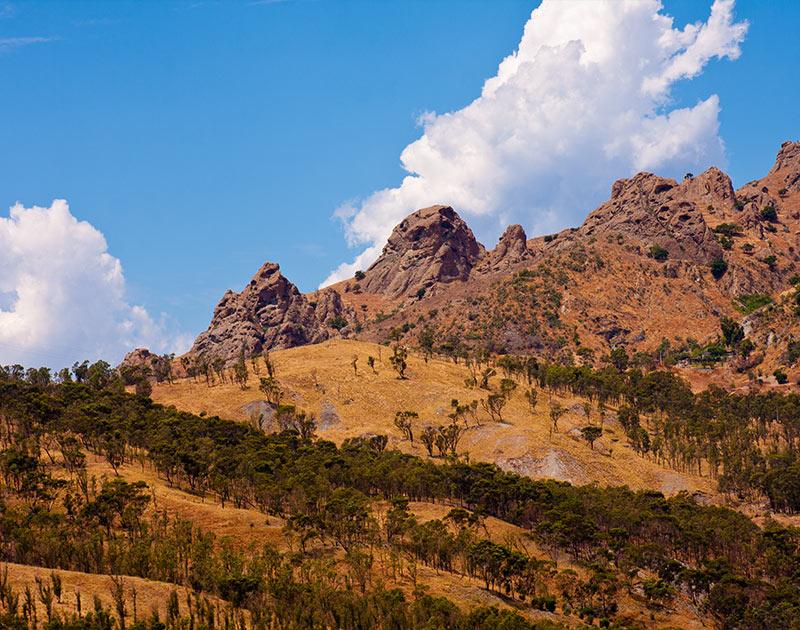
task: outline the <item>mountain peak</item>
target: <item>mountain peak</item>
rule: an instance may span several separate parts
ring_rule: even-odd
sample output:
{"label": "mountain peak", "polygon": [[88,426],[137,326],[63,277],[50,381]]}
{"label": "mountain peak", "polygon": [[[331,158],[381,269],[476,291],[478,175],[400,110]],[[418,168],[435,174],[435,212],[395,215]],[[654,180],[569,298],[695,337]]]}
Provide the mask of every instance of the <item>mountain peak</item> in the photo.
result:
{"label": "mountain peak", "polygon": [[192,354],[221,359],[230,362],[236,358],[243,347],[248,355],[265,349],[284,348],[321,341],[329,337],[329,331],[318,318],[314,306],[300,292],[297,287],[282,275],[278,264],[266,261],[240,293],[227,290],[214,310],[209,328],[198,336],[191,350]]}
{"label": "mountain peak", "polygon": [[364,290],[371,293],[379,293],[395,298],[412,295],[423,289],[427,290],[439,283],[447,283],[468,278],[470,272],[484,252],[483,246],[478,243],[470,228],[450,206],[436,205],[415,211],[395,227],[381,255],[366,272],[361,285]]}

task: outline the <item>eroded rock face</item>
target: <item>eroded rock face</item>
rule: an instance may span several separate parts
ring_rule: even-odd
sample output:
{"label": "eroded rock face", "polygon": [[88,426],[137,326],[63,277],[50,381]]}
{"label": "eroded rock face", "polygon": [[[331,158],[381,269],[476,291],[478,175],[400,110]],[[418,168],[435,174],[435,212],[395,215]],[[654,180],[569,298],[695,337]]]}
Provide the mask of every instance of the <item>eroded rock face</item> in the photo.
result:
{"label": "eroded rock face", "polygon": [[[316,309],[297,288],[281,274],[277,264],[266,262],[240,294],[228,290],[216,307],[209,328],[197,337],[191,351],[196,356],[204,356],[210,359],[221,358],[227,362],[235,360],[244,346],[246,355],[271,349],[281,349],[322,341],[328,338],[332,329],[323,323],[317,313],[318,303]],[[335,300],[326,302],[325,315],[333,316],[337,305]]]}
{"label": "eroded rock face", "polygon": [[780,190],[784,190],[789,193],[800,191],[800,141],[796,142],[784,142],[777,156],[776,161],[769,173],[767,177],[772,176],[779,181],[782,187]]}
{"label": "eroded rock face", "polygon": [[532,258],[532,253],[527,246],[527,236],[521,225],[513,224],[506,229],[495,248],[487,253],[481,260],[477,268],[479,272],[493,272],[502,271]]}
{"label": "eroded rock face", "polygon": [[623,243],[626,239],[642,247],[658,246],[667,251],[670,259],[706,264],[722,256],[722,250],[700,207],[705,202],[706,207],[733,208],[735,198],[729,178],[716,169],[711,169],[699,177],[687,179],[683,184],[648,173],[640,173],[630,179],[619,180],[613,184],[611,199],[591,213],[579,231],[581,235],[599,238],[613,238]]}
{"label": "eroded rock face", "polygon": [[157,357],[157,356],[145,348],[136,348],[125,355],[121,363],[119,364],[118,369],[144,367],[150,367],[152,360]]}
{"label": "eroded rock face", "polygon": [[421,289],[430,290],[438,284],[467,280],[472,269],[485,251],[475,238],[471,230],[451,207],[438,205],[422,209],[408,216],[393,231],[380,257],[367,271],[361,285],[364,291],[381,294],[394,298],[414,295]]}

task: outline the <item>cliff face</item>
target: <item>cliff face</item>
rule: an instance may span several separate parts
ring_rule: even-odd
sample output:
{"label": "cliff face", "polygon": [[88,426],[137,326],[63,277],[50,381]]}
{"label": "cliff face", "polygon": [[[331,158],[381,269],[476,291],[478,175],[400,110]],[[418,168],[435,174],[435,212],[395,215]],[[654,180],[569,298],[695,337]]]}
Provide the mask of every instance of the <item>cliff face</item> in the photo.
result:
{"label": "cliff face", "polygon": [[613,183],[609,200],[590,213],[582,226],[528,241],[522,226],[509,226],[494,249],[487,251],[451,206],[436,205],[412,213],[394,229],[379,259],[357,277],[306,296],[280,274],[278,266],[267,262],[241,293],[227,292],[216,308],[209,329],[198,337],[191,352],[234,360],[244,345],[246,352],[315,343],[340,334],[383,340],[392,328],[403,327],[412,339],[424,326],[436,329],[439,339],[466,339],[497,351],[576,351],[582,348],[603,351],[622,343],[633,350],[654,347],[664,338],[701,338],[715,333],[721,314],[736,315],[735,300],[754,293],[775,294],[787,288],[789,278],[798,269],[800,242],[800,143],[784,143],[769,174],[735,191],[728,176],[715,167],[679,182],[645,172]]}
{"label": "cliff face", "polygon": [[281,273],[277,264],[266,262],[241,292],[227,291],[215,308],[211,322],[207,330],[198,336],[191,349],[191,354],[213,358],[219,357],[227,362],[234,361],[244,347],[246,354],[259,353],[264,350],[285,348],[323,341],[329,337],[333,329],[325,323],[341,313],[341,301],[334,298],[322,304],[314,305],[288,280]]}
{"label": "cliff face", "polygon": [[365,277],[360,283],[364,292],[381,294],[393,298],[412,296],[422,289],[428,291],[450,282],[467,280],[474,266],[485,252],[461,217],[450,206],[433,206],[416,211],[395,227],[381,255],[365,273]]}

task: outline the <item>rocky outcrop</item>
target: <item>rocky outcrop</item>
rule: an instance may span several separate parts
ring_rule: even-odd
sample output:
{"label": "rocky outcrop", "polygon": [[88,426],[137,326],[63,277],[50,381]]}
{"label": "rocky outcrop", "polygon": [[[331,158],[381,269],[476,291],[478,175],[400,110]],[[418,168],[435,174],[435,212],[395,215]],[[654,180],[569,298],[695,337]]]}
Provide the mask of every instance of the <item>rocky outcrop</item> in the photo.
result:
{"label": "rocky outcrop", "polygon": [[[683,184],[648,173],[640,173],[632,178],[620,180],[614,183],[610,200],[591,213],[579,231],[579,237],[610,238],[634,243],[644,249],[656,246],[666,251],[670,259],[706,264],[722,256],[722,250],[698,203],[708,202],[707,207],[716,204],[727,207],[735,202],[730,180],[714,169],[694,181],[690,177]],[[719,180],[717,174],[722,175],[727,184]]]}
{"label": "rocky outcrop", "polygon": [[783,194],[794,192],[800,192],[800,141],[796,142],[785,142],[782,144],[775,163],[767,176],[777,180],[782,187],[778,189],[786,192]]}
{"label": "rocky outcrop", "polygon": [[477,267],[478,271],[482,273],[503,271],[531,259],[533,253],[528,249],[526,233],[521,225],[515,224],[508,227],[500,238],[497,246],[483,257]]}
{"label": "rocky outcrop", "polygon": [[127,368],[133,368],[150,367],[153,360],[158,358],[158,355],[156,355],[145,348],[137,348],[127,353],[117,368],[119,370],[123,370]]}
{"label": "rocky outcrop", "polygon": [[228,291],[217,306],[209,329],[197,338],[192,352],[233,361],[244,346],[246,353],[318,342],[338,334],[382,341],[396,329],[414,330],[408,323],[419,320],[449,334],[477,339],[493,348],[523,352],[566,347],[570,339],[563,333],[571,326],[575,345],[598,351],[619,345],[646,349],[665,337],[715,335],[721,313],[736,316],[735,301],[739,296],[782,291],[794,274],[800,274],[800,143],[784,143],[769,174],[734,191],[730,178],[715,167],[680,182],[645,172],[613,183],[610,199],[590,214],[582,226],[528,241],[524,229],[518,225],[508,227],[493,250],[487,252],[451,206],[436,205],[416,211],[395,227],[381,255],[370,268],[337,285],[305,295],[280,274],[278,266],[267,262],[240,294]]}
{"label": "rocky outcrop", "polygon": [[243,347],[246,354],[259,353],[265,350],[286,348],[323,341],[335,330],[320,320],[322,309],[328,319],[340,314],[341,303],[334,298],[327,301],[318,315],[319,303],[313,305],[294,285],[281,274],[277,264],[266,262],[240,294],[228,290],[215,308],[209,328],[198,336],[191,350],[192,354],[212,359],[221,358],[227,362],[235,360]]}
{"label": "rocky outcrop", "polygon": [[471,271],[485,251],[475,238],[471,230],[451,207],[438,205],[419,210],[410,215],[395,227],[380,257],[365,273],[365,277],[360,282],[363,291],[385,295],[392,298],[415,295],[422,289],[429,291],[438,285],[467,280]]}

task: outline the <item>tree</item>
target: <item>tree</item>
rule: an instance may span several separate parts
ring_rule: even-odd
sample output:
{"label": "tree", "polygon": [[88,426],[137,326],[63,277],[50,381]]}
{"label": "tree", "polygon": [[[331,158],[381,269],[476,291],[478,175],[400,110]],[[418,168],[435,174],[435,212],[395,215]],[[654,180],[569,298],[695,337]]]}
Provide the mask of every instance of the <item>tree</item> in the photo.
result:
{"label": "tree", "polygon": [[367,363],[371,370],[372,370],[373,374],[377,374],[376,370],[375,369],[375,359],[374,357],[370,355],[367,359]]}
{"label": "tree", "polygon": [[581,433],[584,439],[589,443],[592,450],[594,442],[602,435],[603,431],[600,427],[593,426],[589,425],[591,426],[586,426],[581,429]]}
{"label": "tree", "polygon": [[451,422],[451,424],[438,427],[438,434],[437,446],[443,455],[449,451],[454,458],[457,454],[457,447],[463,432],[462,427],[455,422]]}
{"label": "tree", "polygon": [[623,372],[626,370],[629,364],[629,357],[624,347],[617,347],[612,350],[609,356],[609,361],[618,371]]}
{"label": "tree", "polygon": [[490,393],[486,399],[481,399],[481,407],[489,414],[493,421],[498,422],[502,422],[502,411],[508,401],[505,395],[501,393]]}
{"label": "tree", "polygon": [[213,360],[211,366],[214,371],[217,375],[221,382],[225,383],[225,363],[223,359],[218,357]]}
{"label": "tree", "polygon": [[326,504],[325,509],[320,512],[320,528],[324,535],[330,536],[345,552],[349,551],[369,534],[369,500],[364,494],[355,489],[349,488],[339,488],[334,490]]}
{"label": "tree", "polygon": [[234,378],[242,390],[247,389],[248,371],[245,359],[245,348],[242,346],[236,362],[234,365]]}
{"label": "tree", "polygon": [[501,392],[505,398],[510,398],[512,393],[517,387],[517,383],[513,380],[509,378],[502,378],[500,384],[500,394]]}
{"label": "tree", "polygon": [[426,325],[420,333],[419,336],[419,342],[426,364],[433,353],[435,338],[435,331],[430,325]]}
{"label": "tree", "polygon": [[135,384],[135,393],[140,396],[147,398],[151,396],[152,392],[152,386],[150,382],[146,377],[142,377],[137,380]]}
{"label": "tree", "polygon": [[591,424],[591,420],[592,404],[591,400],[587,400],[582,404],[582,408],[587,424]]}
{"label": "tree", "polygon": [[354,354],[352,357],[351,361],[351,365],[354,371],[354,375],[358,377],[358,371],[357,366],[358,360],[358,356]]}
{"label": "tree", "polygon": [[710,263],[710,268],[712,275],[715,279],[720,279],[726,272],[728,268],[727,262],[722,258],[716,258]]}
{"label": "tree", "polygon": [[778,221],[778,217],[777,212],[774,206],[768,205],[763,208],[760,214],[762,220],[768,221],[773,223]]}
{"label": "tree", "polygon": [[734,348],[744,339],[745,334],[742,326],[737,322],[731,318],[727,317],[722,317],[720,321],[720,326],[724,341],[727,347]]}
{"label": "tree", "polygon": [[405,373],[407,366],[408,351],[406,347],[396,343],[393,347],[393,353],[390,358],[390,362],[392,366],[398,374],[398,378],[402,380],[406,379]]}
{"label": "tree", "polygon": [[270,378],[274,378],[276,374],[276,368],[274,363],[271,358],[269,351],[265,350],[263,353],[263,357],[268,376]]}
{"label": "tree", "polygon": [[480,387],[483,389],[490,389],[490,385],[489,382],[490,378],[496,374],[496,369],[488,367],[481,372],[480,377]]}
{"label": "tree", "polygon": [[420,439],[424,445],[430,457],[433,457],[433,449],[436,442],[436,438],[437,434],[436,430],[431,426],[426,426],[423,430],[421,434]]}
{"label": "tree", "polygon": [[534,416],[538,400],[538,392],[533,387],[525,391],[524,396],[529,408],[532,415]]}
{"label": "tree", "polygon": [[409,441],[413,443],[413,433],[412,420],[419,417],[417,412],[411,411],[397,411],[395,415],[394,422],[395,426],[402,432]]}
{"label": "tree", "polygon": [[557,401],[553,401],[550,405],[550,411],[549,411],[551,422],[551,429],[550,433],[558,432],[558,423],[561,417],[565,414],[567,410]]}
{"label": "tree", "polygon": [[266,398],[269,403],[274,406],[278,406],[283,396],[283,392],[277,379],[272,376],[264,378],[264,377],[261,378],[259,388]]}
{"label": "tree", "polygon": [[124,462],[125,452],[125,441],[119,430],[111,434],[106,436],[103,445],[103,454],[107,461],[114,471],[115,475],[119,476],[118,469]]}

